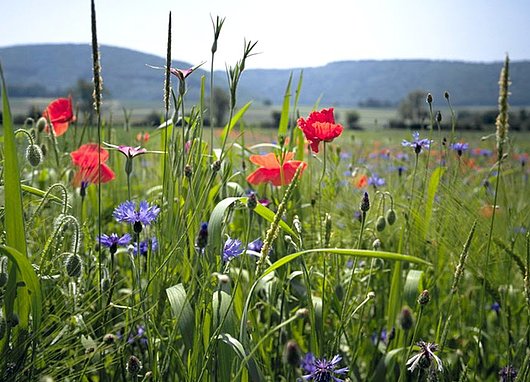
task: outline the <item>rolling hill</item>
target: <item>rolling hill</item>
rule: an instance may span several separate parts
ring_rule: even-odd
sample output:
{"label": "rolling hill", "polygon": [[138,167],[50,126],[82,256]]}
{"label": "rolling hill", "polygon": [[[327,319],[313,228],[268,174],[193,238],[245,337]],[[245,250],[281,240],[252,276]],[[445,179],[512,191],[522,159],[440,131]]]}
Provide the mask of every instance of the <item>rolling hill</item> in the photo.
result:
{"label": "rolling hill", "polygon": [[[502,62],[488,63],[449,61],[413,60],[366,60],[333,62],[321,67],[282,69],[250,69],[243,72],[238,93],[238,103],[252,100],[276,104],[281,104],[289,76],[293,75],[294,89],[303,70],[303,81],[300,104],[312,105],[321,97],[321,104],[348,107],[353,107],[371,100],[384,104],[396,104],[411,91],[419,89],[433,93],[436,101],[443,102],[443,91],[449,91],[454,105],[467,106],[493,106],[497,103],[498,78]],[[0,48],[0,58],[9,87],[10,96],[54,96],[63,94],[73,87],[79,79],[92,80],[91,49],[88,44],[45,44],[41,45],[24,45]],[[122,100],[157,100],[162,98],[164,71],[150,68],[145,64],[164,66],[165,58],[117,47],[100,46],[104,87],[108,94],[107,98]],[[530,105],[530,61],[511,62],[510,73],[512,82],[510,104],[515,105]],[[189,98],[198,99],[201,76],[210,74],[201,68],[187,80]],[[226,72],[215,71],[216,83],[226,88]],[[189,68],[191,64],[174,60],[172,65],[179,68]]]}

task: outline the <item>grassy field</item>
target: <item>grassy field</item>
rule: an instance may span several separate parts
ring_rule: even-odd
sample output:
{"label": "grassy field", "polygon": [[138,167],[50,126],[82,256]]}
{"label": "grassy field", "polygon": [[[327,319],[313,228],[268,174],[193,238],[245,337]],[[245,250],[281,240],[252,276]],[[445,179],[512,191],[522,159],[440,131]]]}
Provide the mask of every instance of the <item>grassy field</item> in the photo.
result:
{"label": "grassy field", "polygon": [[[138,121],[164,104],[120,104],[100,99],[98,59],[94,62],[95,116],[91,123],[75,119],[75,106],[67,98],[38,101],[46,116],[16,127],[10,114],[24,114],[35,101],[9,99],[2,74],[2,106],[0,244],[0,381],[259,381],[496,381],[526,381],[530,379],[530,191],[528,159],[530,136],[510,132],[508,116],[509,73],[508,59],[500,76],[498,119],[485,133],[469,133],[438,126],[434,119],[418,132],[383,129],[396,110],[360,109],[362,131],[343,130],[344,109],[331,110],[320,104],[316,111],[285,102],[279,124],[273,130],[254,127],[270,115],[272,108],[229,106],[230,123],[214,130],[202,125],[206,115],[185,98],[185,79],[194,73],[175,70],[176,103],[167,95],[168,105],[187,117],[157,129],[141,126],[126,130],[120,120],[123,106]],[[230,89],[235,99],[238,78],[254,47],[249,43],[242,59],[230,73]]]}

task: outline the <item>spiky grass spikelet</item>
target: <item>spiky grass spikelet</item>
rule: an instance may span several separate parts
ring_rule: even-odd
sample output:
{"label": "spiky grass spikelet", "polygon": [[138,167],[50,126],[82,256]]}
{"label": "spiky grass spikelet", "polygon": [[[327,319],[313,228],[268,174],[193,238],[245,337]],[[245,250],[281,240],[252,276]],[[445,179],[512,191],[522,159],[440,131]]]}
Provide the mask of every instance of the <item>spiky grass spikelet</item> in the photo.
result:
{"label": "spiky grass spikelet", "polygon": [[294,189],[298,182],[299,177],[301,173],[303,167],[301,164],[297,169],[290,184],[289,185],[284,195],[276,213],[269,229],[266,234],[266,235],[261,252],[261,257],[258,266],[259,270],[264,265],[267,258],[273,242],[276,238],[278,234],[279,226],[280,221],[287,207],[287,203],[288,203],[293,193]]}
{"label": "spiky grass spikelet", "polygon": [[499,160],[502,158],[504,145],[506,141],[509,127],[508,120],[509,116],[508,114],[509,108],[508,101],[510,80],[509,82],[509,57],[506,55],[505,61],[500,73],[499,84],[499,94],[498,103],[499,113],[496,120],[496,136],[498,155]]}
{"label": "spiky grass spikelet", "polygon": [[172,29],[172,15],[170,11],[169,15],[168,28],[168,36],[166,56],[166,68],[165,72],[164,93],[164,102],[166,114],[169,113],[170,101],[170,96],[171,80],[170,76],[171,58],[171,51]]}
{"label": "spiky grass spikelet", "polygon": [[455,271],[453,283],[451,289],[451,293],[454,294],[456,293],[458,284],[463,274],[465,266],[465,262],[468,256],[469,250],[474,233],[476,228],[477,222],[475,221],[469,234],[459,258],[459,261]]}
{"label": "spiky grass spikelet", "polygon": [[98,44],[97,40],[96,17],[95,4],[94,0],[91,0],[91,17],[92,39],[92,51],[93,71],[93,75],[94,89],[93,96],[94,108],[97,114],[101,113],[100,112],[101,104],[102,84],[101,69],[100,61]]}

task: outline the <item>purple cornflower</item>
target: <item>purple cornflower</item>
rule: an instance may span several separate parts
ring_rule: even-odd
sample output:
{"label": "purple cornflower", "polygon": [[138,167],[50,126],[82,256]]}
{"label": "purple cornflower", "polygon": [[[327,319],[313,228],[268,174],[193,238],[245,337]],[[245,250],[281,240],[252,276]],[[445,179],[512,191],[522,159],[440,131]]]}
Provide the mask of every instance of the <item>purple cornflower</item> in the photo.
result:
{"label": "purple cornflower", "polygon": [[[156,238],[157,237],[153,237],[149,240],[145,240],[140,242],[139,245],[140,251],[140,255],[145,256],[147,256],[149,248],[149,244],[151,244],[151,252],[157,251],[158,247],[158,242]],[[135,257],[138,253],[138,244],[136,241],[132,246],[132,250]]]}
{"label": "purple cornflower", "polygon": [[145,348],[148,344],[148,338],[146,337],[145,328],[143,325],[137,325],[136,332],[137,333],[131,332],[127,340],[127,344],[133,345],[137,344],[141,347]]}
{"label": "purple cornflower", "polygon": [[305,354],[305,356],[301,359],[300,364],[300,366],[304,372],[309,373],[313,373],[315,369],[315,365],[314,364],[316,359],[313,353],[309,352]]}
{"label": "purple cornflower", "polygon": [[241,241],[237,239],[232,239],[229,236],[224,245],[223,251],[223,255],[222,256],[224,261],[226,262],[242,254],[244,250],[244,249]]}
{"label": "purple cornflower", "polygon": [[409,371],[413,372],[418,366],[422,368],[429,368],[432,364],[431,362],[434,358],[438,371],[442,372],[443,370],[442,362],[440,358],[433,353],[438,350],[438,345],[434,343],[427,343],[422,340],[420,340],[416,345],[420,347],[420,351],[409,359],[406,363]]}
{"label": "purple cornflower", "polygon": [[469,146],[469,144],[467,143],[458,142],[456,143],[451,144],[450,148],[455,151],[456,151],[459,157],[462,156],[463,152],[468,150]]}
{"label": "purple cornflower", "polygon": [[378,174],[374,173],[368,178],[368,185],[370,185],[374,186],[374,188],[380,187],[385,185],[385,180],[377,175]]}
{"label": "purple cornflower", "polygon": [[499,303],[497,302],[495,302],[491,304],[491,310],[495,311],[498,315],[499,314],[501,307]]}
{"label": "purple cornflower", "polygon": [[247,249],[253,251],[260,253],[263,246],[263,241],[259,238],[257,238],[257,239],[251,242],[247,245]]}
{"label": "purple cornflower", "polygon": [[324,358],[320,359],[316,359],[308,364],[308,368],[303,368],[307,374],[301,377],[305,380],[311,380],[317,382],[343,382],[344,380],[337,377],[337,375],[345,374],[349,371],[348,367],[337,369],[337,366],[343,357],[335,355],[330,362]]}
{"label": "purple cornflower", "polygon": [[386,328],[383,328],[380,333],[378,337],[378,331],[374,331],[371,337],[371,340],[374,346],[377,346],[381,341],[383,344],[387,344],[388,339],[387,332]]}
{"label": "purple cornflower", "polygon": [[138,210],[136,210],[136,203],[131,201],[126,201],[118,206],[114,211],[113,215],[118,222],[126,222],[132,224],[134,232],[138,234],[142,231],[143,225],[149,225],[156,219],[161,209],[155,205],[151,205],[151,207],[147,201],[141,201]]}
{"label": "purple cornflower", "polygon": [[130,234],[127,233],[120,237],[115,232],[109,235],[103,234],[100,236],[98,241],[100,245],[108,247],[111,254],[115,254],[117,250],[118,246],[124,246],[128,245],[132,238]]}
{"label": "purple cornflower", "polygon": [[508,365],[508,366],[503,367],[499,372],[500,381],[502,382],[515,381],[517,377],[518,371],[512,365]]}
{"label": "purple cornflower", "polygon": [[429,148],[432,141],[428,139],[419,139],[419,131],[418,133],[417,131],[412,133],[413,139],[413,141],[409,141],[405,140],[402,141],[402,146],[407,147],[413,147],[416,154],[417,156],[421,151],[423,148],[427,149]]}

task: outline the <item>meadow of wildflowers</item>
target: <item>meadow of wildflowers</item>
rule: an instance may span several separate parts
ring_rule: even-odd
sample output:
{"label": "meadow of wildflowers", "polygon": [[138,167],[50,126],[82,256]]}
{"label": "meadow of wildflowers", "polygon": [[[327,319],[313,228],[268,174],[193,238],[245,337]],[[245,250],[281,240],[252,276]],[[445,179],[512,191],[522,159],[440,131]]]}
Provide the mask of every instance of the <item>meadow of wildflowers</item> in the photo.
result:
{"label": "meadow of wildflowers", "polygon": [[[439,98],[425,94],[431,117],[422,131],[368,133],[347,131],[335,120],[333,107],[316,108],[308,115],[300,116],[289,82],[278,129],[268,142],[246,142],[243,120],[249,105],[237,105],[237,84],[257,43],[245,41],[242,58],[227,69],[230,95],[229,122],[219,129],[202,124],[209,115],[204,87],[199,105],[191,105],[186,98],[186,80],[203,63],[186,70],[171,67],[171,14],[169,18],[167,59],[161,97],[166,122],[153,131],[124,131],[106,125],[101,109],[101,71],[97,43],[95,8],[92,1],[92,16],[95,123],[80,123],[74,113],[75,98],[54,99],[36,122],[29,118],[21,128],[12,125],[6,85],[2,74],[2,106],[3,116],[0,269],[0,381],[384,381],[527,381],[530,377],[530,224],[528,155],[530,139],[509,132],[509,61],[507,57],[499,81],[499,115],[489,138],[460,133],[453,113],[451,130],[440,129],[441,116],[432,112],[438,103],[450,106],[449,92]],[[212,63],[225,19],[217,17],[213,25]],[[301,77],[297,91],[304,91]]]}

